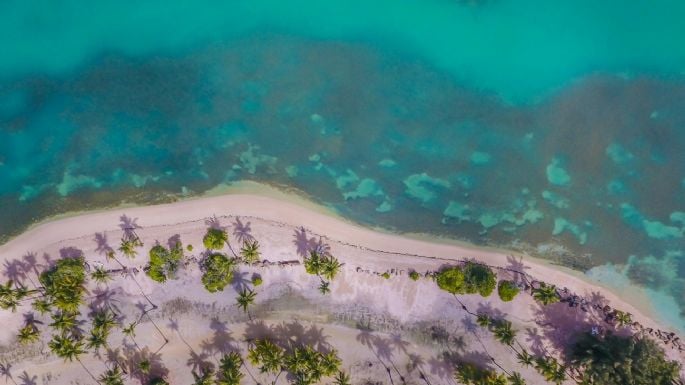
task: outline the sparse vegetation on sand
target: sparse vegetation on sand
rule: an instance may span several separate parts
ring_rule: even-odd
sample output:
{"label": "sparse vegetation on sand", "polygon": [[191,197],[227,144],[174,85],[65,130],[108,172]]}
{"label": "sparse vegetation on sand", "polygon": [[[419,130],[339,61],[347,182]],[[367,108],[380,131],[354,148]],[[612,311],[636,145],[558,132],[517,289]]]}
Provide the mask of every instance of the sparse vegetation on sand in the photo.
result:
{"label": "sparse vegetation on sand", "polygon": [[[264,322],[264,309],[276,306],[273,302],[258,303],[258,291],[273,300],[272,288],[299,274],[298,286],[306,274],[319,283],[318,290],[324,294],[343,294],[350,289],[349,271],[339,277],[343,263],[334,256],[329,245],[300,236],[307,247],[299,253],[301,260],[269,262],[269,245],[262,251],[255,237],[233,232],[241,247],[236,254],[223,227],[215,223],[204,235],[203,242],[207,250],[199,255],[186,256],[179,235],[173,235],[166,248],[152,238],[148,264],[142,269],[151,280],[168,287],[192,285],[188,278],[194,276],[199,290],[190,294],[202,293],[202,285],[225,308],[239,309],[248,317],[235,317],[245,328],[244,339],[235,338],[221,321],[212,319],[213,341],[203,340],[201,351],[185,340],[177,323],[172,319],[167,327],[157,323],[149,313],[159,307],[145,292],[154,283],[137,281],[135,261],[117,259],[117,255],[135,259],[143,243],[137,235],[127,230],[118,253],[111,248],[103,248],[104,259],[93,261],[73,247],[61,258],[34,272],[33,289],[28,289],[20,278],[0,285],[0,308],[25,315],[14,337],[26,350],[46,346],[50,353],[66,362],[78,362],[94,381],[104,385],[123,385],[130,378],[141,384],[165,385],[176,380],[162,369],[160,352],[171,340],[166,334],[170,327],[189,348],[192,356],[188,361],[195,385],[236,385],[270,378],[270,383],[351,385],[352,379],[347,369],[360,367],[343,363],[337,350],[314,328],[305,332],[299,325],[267,326]],[[414,270],[383,267],[377,271],[357,269],[357,274],[368,274],[375,290],[382,284],[378,278],[393,279],[391,287],[414,293],[428,289],[440,294],[438,288],[451,293],[453,297],[435,296],[447,301],[456,301],[460,318],[439,321],[462,323],[482,349],[469,360],[462,360],[458,353],[466,349],[457,338],[431,328],[431,337],[448,349],[442,355],[431,358],[431,364],[464,385],[507,385],[575,383],[579,385],[673,385],[678,380],[680,365],[668,359],[664,351],[651,339],[641,335],[618,336],[610,331],[630,332],[634,322],[631,313],[615,310],[605,311],[608,328],[580,334],[580,338],[566,340],[561,350],[547,349],[543,340],[536,346],[537,331],[523,328],[520,318],[511,317],[474,296],[489,297],[496,287],[499,298],[504,302],[523,301],[540,308],[540,314],[553,311],[569,300],[568,294],[551,284],[530,280],[521,273],[468,260],[434,271],[428,269],[424,276],[434,278],[437,288],[425,280],[419,285],[394,277],[406,274],[416,282],[423,276]],[[393,354],[412,355],[401,335],[393,336],[387,341],[375,336],[370,326],[359,322],[357,342],[370,350],[393,384],[411,383],[405,379],[413,371],[412,381],[428,380],[419,357],[405,368],[393,362]],[[140,290],[141,302],[135,305],[140,314],[120,310],[118,301],[110,298],[108,289],[120,279],[131,280]],[[106,363],[92,373],[88,361],[96,358]],[[145,345],[152,339],[161,344],[153,350]],[[30,303],[35,313],[17,312]],[[262,274],[270,284],[262,287]],[[310,281],[307,291],[315,293]],[[508,353],[515,359],[501,359]],[[330,286],[337,277],[340,285]],[[344,341],[347,347],[355,341]],[[491,353],[493,344],[498,354]],[[229,301],[219,299],[230,295]]]}

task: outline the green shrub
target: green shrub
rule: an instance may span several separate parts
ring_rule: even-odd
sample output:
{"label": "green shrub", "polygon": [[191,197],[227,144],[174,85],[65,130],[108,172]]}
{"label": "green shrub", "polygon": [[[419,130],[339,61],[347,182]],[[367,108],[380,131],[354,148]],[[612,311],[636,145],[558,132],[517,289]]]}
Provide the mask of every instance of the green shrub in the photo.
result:
{"label": "green shrub", "polygon": [[209,228],[203,238],[203,243],[206,248],[210,250],[218,250],[222,249],[228,240],[228,235],[225,230],[214,228]]}
{"label": "green shrub", "polygon": [[457,266],[445,269],[437,274],[436,281],[440,288],[454,294],[473,294],[478,293],[485,298],[490,295],[496,286],[496,278],[494,272],[488,267],[471,262],[467,262],[463,269]]}
{"label": "green shrub", "polygon": [[469,262],[468,261],[464,268],[465,282],[465,290],[467,294],[473,294],[478,293],[484,297],[488,297],[494,290],[496,286],[496,274],[487,266]]}
{"label": "green shrub", "polygon": [[511,281],[505,280],[501,280],[498,285],[498,294],[501,300],[505,302],[509,302],[519,293],[520,289]]}
{"label": "green shrub", "polygon": [[187,251],[192,252],[193,250],[193,246],[192,244],[188,244],[187,247]]}
{"label": "green shrub", "polygon": [[169,250],[160,245],[156,245],[150,249],[149,254],[150,260],[148,265],[145,270],[146,274],[152,279],[163,284],[168,279],[173,278],[183,257],[183,249],[180,242]]}
{"label": "green shrub", "polygon": [[231,281],[233,277],[233,270],[235,265],[234,261],[230,260],[224,254],[216,253],[206,257],[202,264],[203,273],[202,282],[206,289],[210,292],[222,291]]}
{"label": "green shrub", "polygon": [[391,276],[390,275],[388,272],[384,272],[384,273],[380,275],[385,279],[390,279]]}
{"label": "green shrub", "polygon": [[418,281],[420,277],[420,274],[415,271],[411,271],[409,274],[410,279],[415,280],[413,281]]}
{"label": "green shrub", "polygon": [[436,276],[436,280],[437,284],[441,289],[453,294],[459,294],[464,293],[465,276],[461,268],[456,266],[441,270]]}
{"label": "green shrub", "polygon": [[263,280],[261,276],[255,274],[252,279],[252,283],[254,287],[259,286],[263,283]]}

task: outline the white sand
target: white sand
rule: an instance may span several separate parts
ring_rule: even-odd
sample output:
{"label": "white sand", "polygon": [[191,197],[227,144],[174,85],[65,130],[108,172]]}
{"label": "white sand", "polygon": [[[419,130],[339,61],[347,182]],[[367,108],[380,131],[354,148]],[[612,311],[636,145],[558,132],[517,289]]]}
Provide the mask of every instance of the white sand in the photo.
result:
{"label": "white sand", "polygon": [[[248,280],[254,272],[262,275],[265,284],[258,288],[258,303],[254,311],[265,316],[267,324],[298,321],[308,327],[321,328],[329,343],[339,350],[347,368],[360,381],[367,378],[387,382],[388,376],[377,357],[379,351],[387,353],[382,341],[404,341],[390,346],[390,356],[381,357],[381,362],[395,365],[391,372],[397,385],[400,374],[419,384],[418,369],[436,383],[453,383],[441,353],[446,348],[433,340],[426,341],[429,330],[421,330],[421,322],[445,325],[449,332],[462,337],[464,345],[457,355],[466,360],[483,361],[483,346],[508,369],[520,371],[532,381],[542,381],[532,370],[520,368],[509,350],[494,341],[485,330],[476,331],[484,345],[480,345],[463,320],[468,318],[452,297],[436,288],[432,281],[425,279],[415,283],[406,276],[412,268],[420,272],[435,270],[450,260],[472,258],[496,266],[509,267],[512,253],[472,247],[455,243],[437,243],[369,230],[336,217],[326,210],[296,197],[260,188],[261,195],[236,193],[155,206],[123,208],[59,219],[36,226],[0,247],[0,261],[5,266],[12,260],[21,259],[29,252],[34,253],[40,264],[45,253],[55,260],[64,247],[81,249],[91,265],[100,263],[113,269],[116,265],[105,260],[94,239],[96,233],[103,234],[115,250],[122,233],[119,225],[122,214],[132,218],[139,227],[136,231],[145,244],[136,260],[123,262],[140,268],[147,262],[147,250],[157,241],[164,245],[171,236],[179,234],[184,244],[194,244],[196,257],[201,251],[201,239],[206,229],[205,220],[213,216],[233,234],[236,216],[250,225],[251,233],[260,243],[263,257],[273,262],[300,259],[294,242],[296,229],[303,225],[308,231],[308,237],[324,236],[332,251],[346,266],[331,286],[332,295],[323,297],[317,292],[318,279],[306,274],[301,266],[281,267],[240,267],[241,277]],[[151,281],[141,273],[136,278],[143,290],[156,304],[167,304],[152,317],[171,341],[160,353],[174,383],[188,383],[192,380],[187,362],[191,350],[207,353],[205,359],[216,363],[219,354],[206,345],[217,334],[210,321],[213,316],[224,322],[237,346],[244,351],[245,316],[233,305],[236,291],[229,286],[223,293],[211,294],[204,291],[196,265],[191,264],[177,279],[161,285]],[[519,332],[519,340],[531,347],[537,334],[547,349],[554,350],[548,338],[561,338],[570,332],[548,322],[558,319],[560,323],[598,314],[584,314],[560,304],[555,314],[547,314],[527,295],[520,295],[511,303],[503,303],[494,295],[486,299],[475,296],[463,296],[465,304],[472,310],[489,306],[512,321]],[[660,328],[657,323],[610,291],[585,281],[580,274],[524,257],[525,270],[534,277],[586,296],[599,292],[612,307],[631,312],[634,318],[647,327]],[[16,351],[29,357],[14,363],[12,374],[16,377],[25,369],[30,376],[36,375],[39,383],[94,383],[77,364],[62,364],[61,360],[47,354],[30,357],[37,347]],[[130,322],[137,312],[133,304],[143,301],[138,285],[130,278],[118,278],[107,286],[117,294],[117,303]],[[393,338],[378,331],[373,349],[351,342],[360,332],[352,326],[361,318],[390,333],[403,332]],[[1,313],[0,344],[13,344],[14,335],[21,323],[20,313],[31,310],[24,306],[17,314]],[[137,343],[155,350],[164,341],[149,322],[140,325]],[[82,361],[97,374],[104,369],[104,364],[90,354]],[[416,355],[426,362],[415,370],[408,367]],[[393,270],[393,277],[387,281],[375,274]],[[168,304],[183,297],[186,310]],[[125,340],[118,334],[112,337],[114,348]],[[176,318],[178,332],[169,328],[170,318]],[[678,357],[676,351],[669,351],[670,357]],[[92,283],[91,294],[98,288]],[[27,279],[37,279],[29,273]]]}

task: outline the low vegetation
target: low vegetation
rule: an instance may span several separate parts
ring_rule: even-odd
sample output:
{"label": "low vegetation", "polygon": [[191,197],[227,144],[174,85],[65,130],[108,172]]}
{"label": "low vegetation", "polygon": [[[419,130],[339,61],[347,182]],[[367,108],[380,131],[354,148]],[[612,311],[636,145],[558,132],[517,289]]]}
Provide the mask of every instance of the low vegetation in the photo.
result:
{"label": "low vegetation", "polygon": [[499,297],[502,301],[507,302],[512,301],[517,294],[518,294],[520,290],[513,281],[503,280],[498,283],[498,293]]}
{"label": "low vegetation", "polygon": [[202,271],[204,272],[201,279],[205,289],[212,293],[223,290],[232,280],[235,267],[235,262],[227,257],[226,255],[219,253],[207,255],[201,264]]}
{"label": "low vegetation", "polygon": [[228,235],[226,231],[222,229],[216,228],[209,228],[203,238],[203,243],[206,249],[211,250],[222,250],[228,241]]}
{"label": "low vegetation", "polygon": [[440,288],[454,294],[473,294],[477,293],[484,297],[488,297],[492,292],[496,285],[496,275],[489,267],[468,261],[463,267],[455,266],[444,269],[436,275],[436,282]]}
{"label": "low vegetation", "polygon": [[178,242],[170,250],[160,245],[156,245],[149,250],[149,262],[145,269],[146,274],[155,281],[162,283],[169,279],[173,279],[184,256],[182,244]]}

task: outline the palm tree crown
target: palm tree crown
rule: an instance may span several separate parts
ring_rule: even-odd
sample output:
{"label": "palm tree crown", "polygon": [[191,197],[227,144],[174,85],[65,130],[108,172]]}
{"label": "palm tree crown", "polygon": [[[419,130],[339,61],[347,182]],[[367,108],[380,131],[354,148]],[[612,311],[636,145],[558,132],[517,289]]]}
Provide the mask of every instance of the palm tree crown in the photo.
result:
{"label": "palm tree crown", "polygon": [[250,264],[254,263],[258,261],[260,257],[259,247],[259,243],[255,240],[253,241],[248,241],[244,242],[243,246],[240,251],[240,254],[244,262]]}

